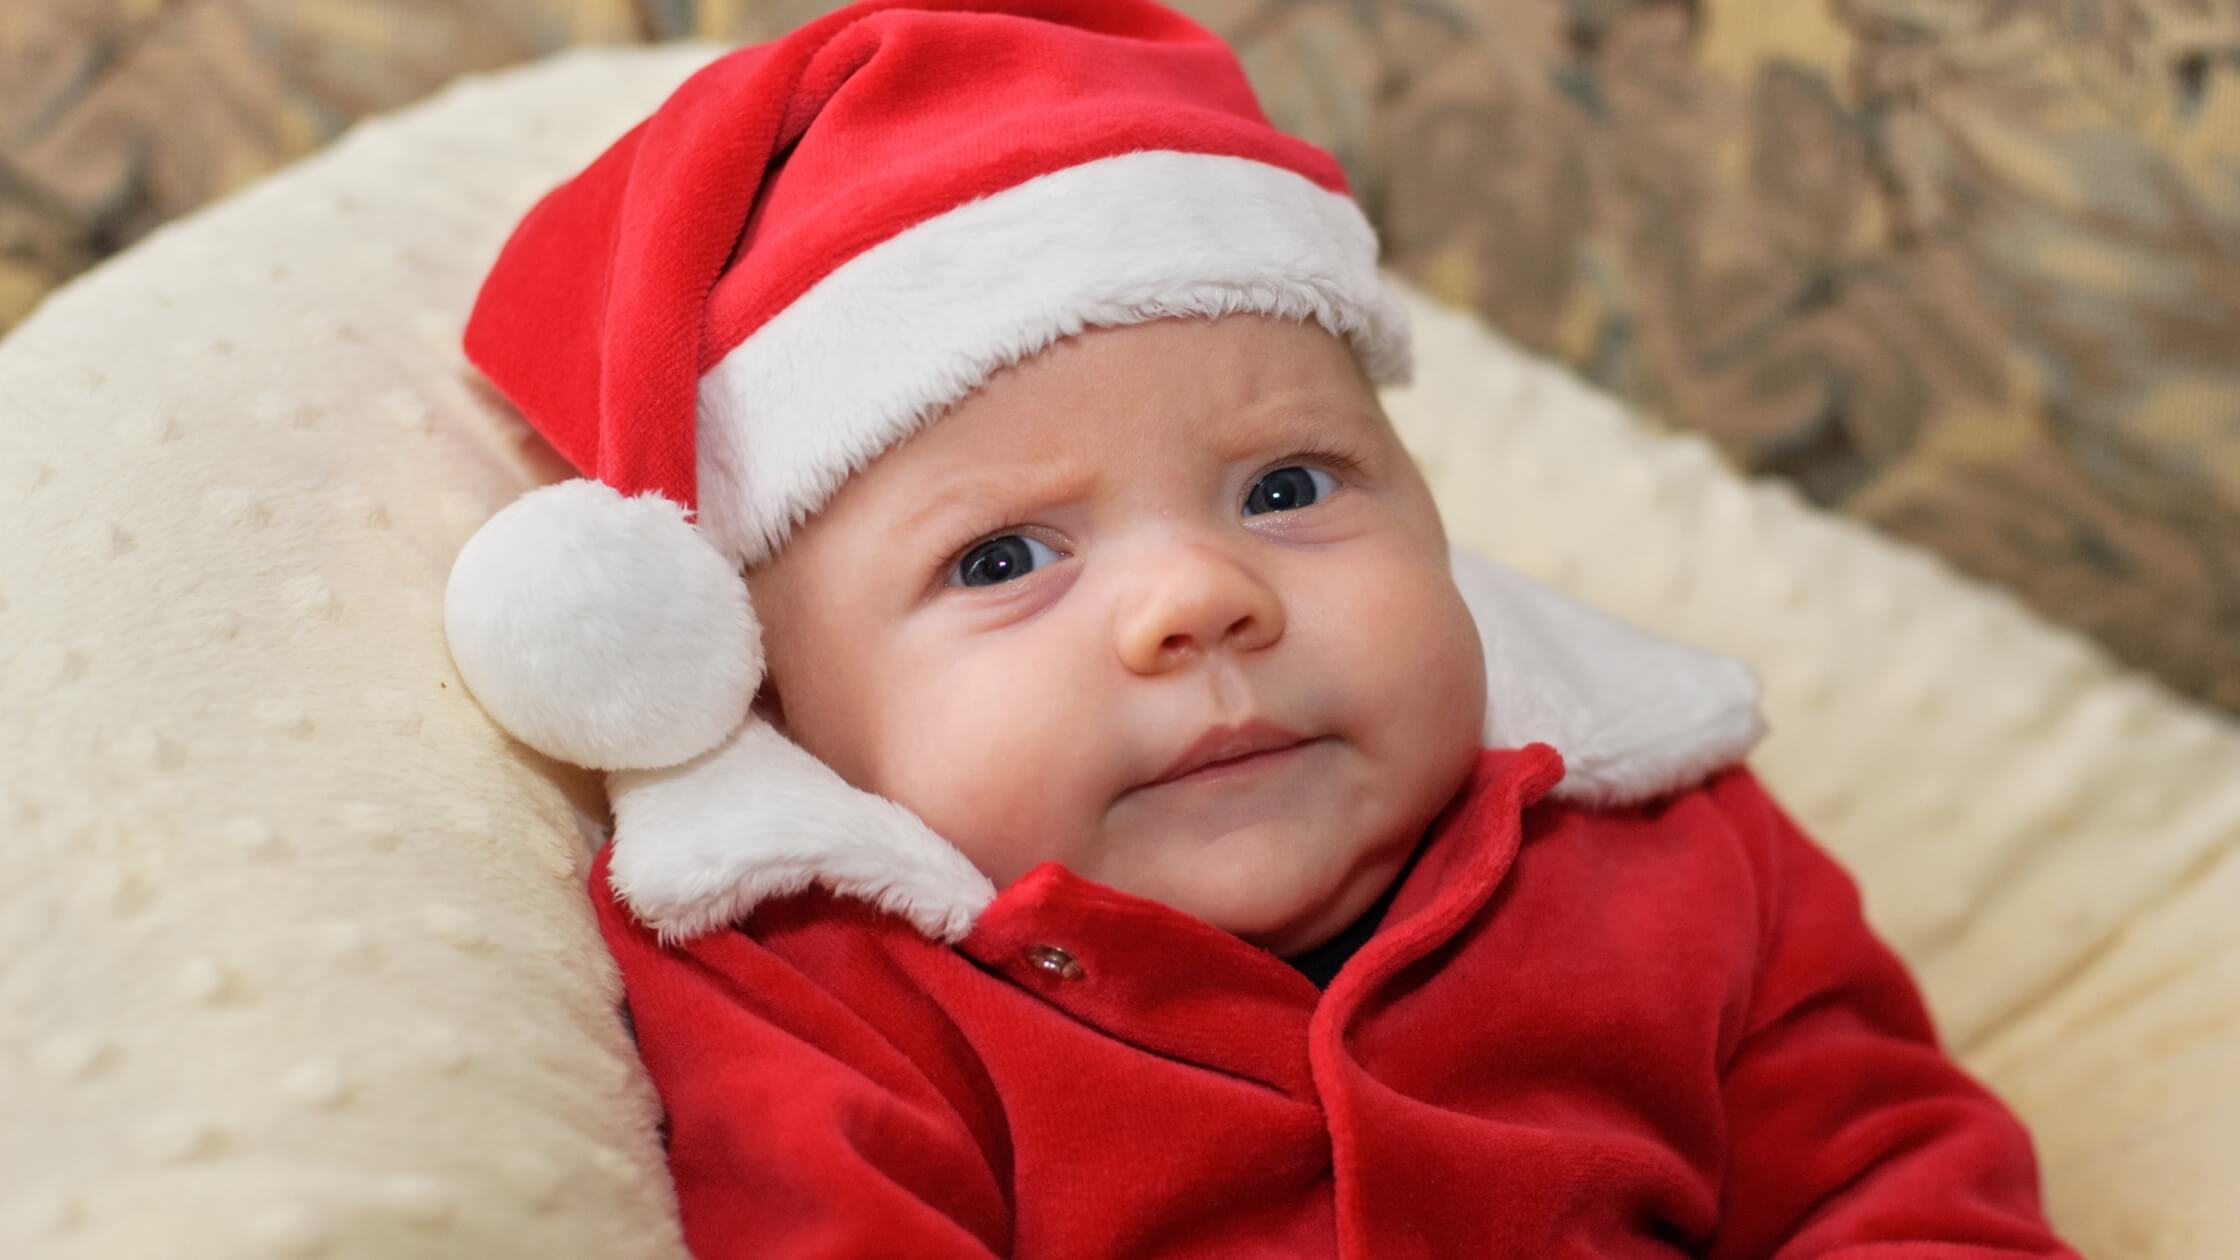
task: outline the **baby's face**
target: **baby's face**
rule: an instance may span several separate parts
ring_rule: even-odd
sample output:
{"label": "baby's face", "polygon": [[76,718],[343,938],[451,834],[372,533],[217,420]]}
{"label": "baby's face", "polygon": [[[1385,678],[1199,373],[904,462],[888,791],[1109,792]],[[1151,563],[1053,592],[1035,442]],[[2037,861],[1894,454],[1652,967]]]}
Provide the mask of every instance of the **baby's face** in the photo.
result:
{"label": "baby's face", "polygon": [[[1323,942],[1372,904],[1473,764],[1485,702],[1483,660],[1473,623],[1449,576],[1444,533],[1427,490],[1346,345],[1314,324],[1239,315],[1090,330],[1011,367],[851,479],[748,583],[764,627],[769,676],[762,712],[854,785],[905,804],[1002,887],[1041,861],[1192,914],[1282,955]],[[1161,781],[1211,730],[1261,724],[1293,746]]]}

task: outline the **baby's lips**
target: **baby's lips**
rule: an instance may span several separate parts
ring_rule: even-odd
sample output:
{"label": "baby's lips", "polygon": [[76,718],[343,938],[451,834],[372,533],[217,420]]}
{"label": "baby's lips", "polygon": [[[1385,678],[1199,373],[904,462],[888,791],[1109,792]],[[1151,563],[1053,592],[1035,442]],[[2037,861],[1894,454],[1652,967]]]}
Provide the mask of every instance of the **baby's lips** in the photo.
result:
{"label": "baby's lips", "polygon": [[1222,763],[1288,748],[1307,742],[1309,738],[1264,718],[1254,718],[1242,723],[1208,728],[1177,754],[1158,775],[1142,786],[1158,786]]}

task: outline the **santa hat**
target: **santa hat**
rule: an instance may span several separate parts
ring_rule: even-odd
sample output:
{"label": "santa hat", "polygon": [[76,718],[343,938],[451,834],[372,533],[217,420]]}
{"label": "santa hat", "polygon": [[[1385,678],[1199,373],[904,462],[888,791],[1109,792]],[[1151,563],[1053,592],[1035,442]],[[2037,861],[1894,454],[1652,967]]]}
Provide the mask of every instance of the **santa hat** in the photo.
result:
{"label": "santa hat", "polygon": [[610,771],[618,829],[611,874],[640,914],[673,936],[715,926],[812,879],[880,901],[953,940],[992,891],[965,860],[898,807],[856,792],[748,713],[762,674],[759,634],[741,571],[768,557],[855,472],[1003,368],[1085,328],[1248,311],[1317,323],[1348,342],[1373,383],[1399,384],[1410,374],[1406,312],[1377,271],[1377,240],[1332,156],[1269,125],[1230,49],[1194,21],[1142,0],[867,0],[713,62],[520,223],[486,279],[466,331],[467,355],[584,477],[532,492],[492,517],[459,554],[446,597],[446,629],[460,674],[483,709],[521,741],[564,762]]}

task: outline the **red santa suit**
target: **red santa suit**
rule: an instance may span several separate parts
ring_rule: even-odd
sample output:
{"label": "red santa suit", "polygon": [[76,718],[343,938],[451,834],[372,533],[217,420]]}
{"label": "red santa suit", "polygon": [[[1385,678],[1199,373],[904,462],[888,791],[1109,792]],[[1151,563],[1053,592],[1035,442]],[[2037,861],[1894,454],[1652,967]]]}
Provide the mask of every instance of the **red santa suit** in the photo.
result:
{"label": "red santa suit", "polygon": [[1550,797],[1565,767],[1551,746],[1484,750],[1468,783],[1431,828],[1380,923],[1324,990],[1272,955],[1194,917],[1043,864],[998,893],[953,947],[867,902],[815,888],[761,904],[744,925],[667,949],[610,888],[604,853],[591,877],[602,931],[620,967],[641,1053],[668,1113],[668,1150],[689,1246],[700,1258],[832,1256],[1856,1257],[1860,1260],[2071,1256],[2040,1215],[2031,1145],[2013,1116],[1940,1051],[1915,986],[1863,921],[1854,883],[1807,838],[1741,764],[1643,804],[1601,810]]}

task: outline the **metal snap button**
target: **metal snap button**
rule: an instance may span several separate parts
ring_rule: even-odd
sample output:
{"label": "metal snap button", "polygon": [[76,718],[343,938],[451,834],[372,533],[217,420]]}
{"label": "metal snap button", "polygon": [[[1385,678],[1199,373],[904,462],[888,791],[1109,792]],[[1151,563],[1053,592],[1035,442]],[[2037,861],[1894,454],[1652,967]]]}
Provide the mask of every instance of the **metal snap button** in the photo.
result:
{"label": "metal snap button", "polygon": [[1025,950],[1025,956],[1030,964],[1047,973],[1066,979],[1079,979],[1086,973],[1069,951],[1050,945],[1034,945]]}

